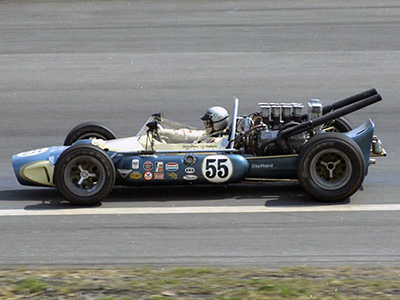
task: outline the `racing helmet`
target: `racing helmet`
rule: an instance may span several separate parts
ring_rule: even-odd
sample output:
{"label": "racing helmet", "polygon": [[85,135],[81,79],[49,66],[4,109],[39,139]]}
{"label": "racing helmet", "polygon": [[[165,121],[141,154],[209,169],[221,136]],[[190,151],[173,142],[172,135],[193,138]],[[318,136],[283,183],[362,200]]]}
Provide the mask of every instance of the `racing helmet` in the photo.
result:
{"label": "racing helmet", "polygon": [[227,128],[229,124],[229,115],[226,109],[222,107],[218,106],[214,106],[214,107],[209,108],[201,119],[202,120],[204,121],[205,129],[207,134],[210,134],[216,132],[221,131]]}

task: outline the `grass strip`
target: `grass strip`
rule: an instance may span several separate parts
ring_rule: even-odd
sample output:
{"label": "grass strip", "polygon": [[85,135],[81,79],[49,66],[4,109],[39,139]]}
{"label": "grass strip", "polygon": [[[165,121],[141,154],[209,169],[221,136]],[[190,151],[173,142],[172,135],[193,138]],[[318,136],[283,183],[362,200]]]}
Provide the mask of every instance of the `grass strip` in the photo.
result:
{"label": "grass strip", "polygon": [[328,269],[299,267],[276,269],[188,268],[164,268],[160,269],[147,267],[139,268],[103,269],[85,269],[81,270],[61,269],[0,270],[0,299],[90,299],[113,300],[150,299],[214,299],[218,300],[249,299],[382,299],[400,299],[400,268],[357,268],[345,267]]}

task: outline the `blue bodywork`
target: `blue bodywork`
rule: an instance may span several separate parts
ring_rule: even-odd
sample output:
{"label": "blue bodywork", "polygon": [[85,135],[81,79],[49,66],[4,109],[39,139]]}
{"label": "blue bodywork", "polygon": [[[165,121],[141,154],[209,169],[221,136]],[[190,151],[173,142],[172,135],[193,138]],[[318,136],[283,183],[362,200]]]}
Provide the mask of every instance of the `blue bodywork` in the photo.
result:
{"label": "blue bodywork", "polygon": [[[230,183],[237,183],[247,179],[297,179],[297,165],[298,155],[267,156],[263,157],[219,153],[201,154],[156,154],[121,153],[108,151],[109,155],[114,163],[116,171],[116,184],[136,186],[141,185],[172,184],[181,184]],[[61,153],[66,150],[69,146],[56,146],[20,153],[13,156],[12,163],[17,179],[22,185],[39,186],[54,186],[53,179],[54,167]],[[369,163],[371,142],[374,130],[374,123],[369,119],[359,127],[345,134],[356,142],[362,150],[367,167]],[[41,184],[28,177],[30,166],[35,166],[35,177],[39,176]],[[91,140],[82,140],[77,143],[91,143]]]}

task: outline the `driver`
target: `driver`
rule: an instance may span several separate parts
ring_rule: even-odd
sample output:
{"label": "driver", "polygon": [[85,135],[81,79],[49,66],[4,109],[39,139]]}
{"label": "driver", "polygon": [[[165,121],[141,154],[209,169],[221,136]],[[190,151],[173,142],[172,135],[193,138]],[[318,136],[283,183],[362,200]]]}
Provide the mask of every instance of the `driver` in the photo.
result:
{"label": "driver", "polygon": [[177,129],[169,129],[163,128],[159,123],[158,128],[158,133],[162,138],[166,138],[170,143],[209,143],[214,141],[216,137],[220,137],[227,128],[229,124],[229,115],[226,109],[222,107],[218,106],[213,107],[209,108],[201,119],[204,123],[205,129],[203,130]]}

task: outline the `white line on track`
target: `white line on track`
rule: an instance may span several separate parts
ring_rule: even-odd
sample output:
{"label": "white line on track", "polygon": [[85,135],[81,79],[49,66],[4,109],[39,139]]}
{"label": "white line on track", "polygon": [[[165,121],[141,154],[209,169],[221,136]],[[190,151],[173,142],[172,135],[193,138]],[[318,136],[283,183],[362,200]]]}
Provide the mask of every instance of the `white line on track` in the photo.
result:
{"label": "white line on track", "polygon": [[151,214],[200,214],[223,213],[277,213],[332,212],[359,212],[382,211],[400,211],[400,204],[382,204],[378,205],[340,205],[318,206],[281,207],[249,206],[228,206],[220,207],[216,206],[200,207],[145,207],[141,208],[135,207],[107,208],[87,208],[65,209],[32,210],[16,209],[0,210],[0,217],[11,216],[49,216],[88,215],[98,215]]}

